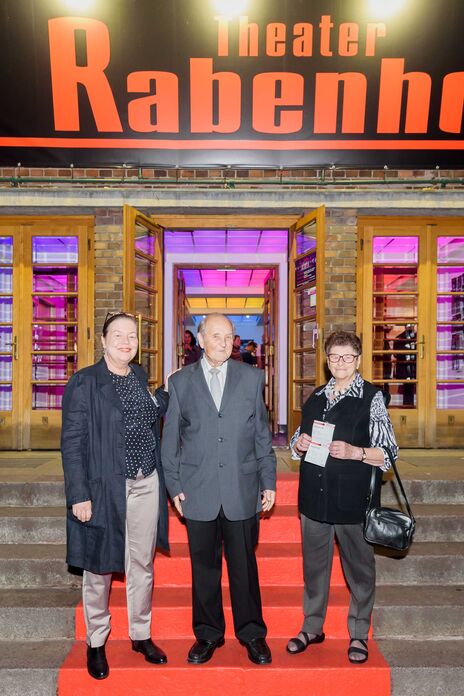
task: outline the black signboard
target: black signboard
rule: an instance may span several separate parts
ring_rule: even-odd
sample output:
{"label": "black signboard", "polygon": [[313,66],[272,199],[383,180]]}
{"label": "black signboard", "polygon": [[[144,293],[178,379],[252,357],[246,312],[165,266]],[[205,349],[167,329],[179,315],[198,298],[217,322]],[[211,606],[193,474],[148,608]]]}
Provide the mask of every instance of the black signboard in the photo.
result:
{"label": "black signboard", "polygon": [[[224,16],[215,0],[96,0],[79,3],[62,0],[2,0],[0,7],[1,102],[0,113],[0,164],[49,165],[104,165],[118,164],[174,166],[312,167],[330,165],[365,167],[434,166],[463,168],[463,125],[464,75],[462,41],[464,3],[458,0],[250,0],[237,16]],[[228,7],[238,9],[240,3],[229,2]]]}
{"label": "black signboard", "polygon": [[303,257],[296,259],[295,264],[295,287],[297,288],[309,282],[316,282],[316,252],[312,252]]}

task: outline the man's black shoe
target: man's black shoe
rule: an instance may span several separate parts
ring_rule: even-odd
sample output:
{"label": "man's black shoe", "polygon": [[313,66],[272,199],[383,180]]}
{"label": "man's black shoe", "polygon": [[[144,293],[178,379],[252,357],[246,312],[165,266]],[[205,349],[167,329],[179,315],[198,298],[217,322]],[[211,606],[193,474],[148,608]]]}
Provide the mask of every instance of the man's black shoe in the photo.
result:
{"label": "man's black shoe", "polygon": [[224,638],[222,638],[217,641],[210,641],[199,639],[196,641],[189,651],[187,661],[194,664],[200,664],[208,662],[214,654],[215,649],[224,645]]}
{"label": "man's black shoe", "polygon": [[101,680],[107,678],[109,674],[109,668],[105,652],[105,646],[97,647],[94,648],[87,645],[87,666],[88,672],[93,679]]}
{"label": "man's black shoe", "polygon": [[271,652],[264,638],[257,637],[248,642],[241,642],[247,649],[249,659],[256,664],[270,664],[272,660]]}
{"label": "man's black shoe", "polygon": [[132,640],[132,649],[136,652],[142,653],[145,657],[145,661],[155,664],[163,664],[167,663],[167,656],[159,647],[154,644],[151,638],[143,640]]}

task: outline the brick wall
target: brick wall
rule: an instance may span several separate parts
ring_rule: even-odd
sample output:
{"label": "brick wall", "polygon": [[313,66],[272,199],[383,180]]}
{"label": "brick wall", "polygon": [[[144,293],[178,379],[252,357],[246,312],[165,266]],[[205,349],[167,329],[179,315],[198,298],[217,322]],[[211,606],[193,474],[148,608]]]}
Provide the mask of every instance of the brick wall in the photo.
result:
{"label": "brick wall", "polygon": [[123,247],[122,242],[123,218],[122,209],[97,209],[95,219],[95,303],[94,307],[95,335],[95,358],[101,357],[100,333],[107,311],[119,311],[123,305]]}
{"label": "brick wall", "polygon": [[357,251],[357,215],[356,210],[340,210],[326,209],[325,284],[326,335],[336,329],[355,330],[356,318],[356,273]]}
{"label": "brick wall", "polygon": [[[419,186],[426,182],[458,189],[463,186],[464,170],[427,170],[351,169],[336,168],[314,169],[239,169],[226,168],[210,169],[168,169],[119,167],[115,168],[52,168],[0,167],[0,186],[12,186],[10,178],[14,179],[13,184],[23,186],[52,186],[57,187],[94,185],[100,181],[104,181],[106,185],[122,186],[165,187],[188,185],[211,187],[227,187],[244,186],[251,187],[269,184],[275,184],[293,188],[312,187],[332,185],[336,187],[346,185],[363,187],[363,182],[388,182],[395,187],[403,185],[409,187]],[[30,178],[40,178],[44,181],[26,181]]]}

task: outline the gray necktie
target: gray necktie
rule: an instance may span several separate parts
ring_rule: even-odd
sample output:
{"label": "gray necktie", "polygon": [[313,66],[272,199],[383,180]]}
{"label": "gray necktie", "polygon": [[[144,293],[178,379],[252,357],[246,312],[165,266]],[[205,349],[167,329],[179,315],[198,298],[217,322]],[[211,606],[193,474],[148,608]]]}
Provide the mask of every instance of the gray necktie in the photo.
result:
{"label": "gray necktie", "polygon": [[220,370],[217,368],[211,368],[210,371],[211,376],[210,385],[210,391],[216,407],[219,411],[221,403],[222,398],[221,387],[218,375]]}

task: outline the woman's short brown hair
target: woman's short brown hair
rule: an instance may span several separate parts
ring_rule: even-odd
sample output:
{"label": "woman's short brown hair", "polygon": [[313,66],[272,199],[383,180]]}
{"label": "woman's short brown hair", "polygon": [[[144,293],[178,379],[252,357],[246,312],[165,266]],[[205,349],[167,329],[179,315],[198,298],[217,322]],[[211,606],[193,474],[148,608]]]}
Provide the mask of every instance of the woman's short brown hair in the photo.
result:
{"label": "woman's short brown hair", "polygon": [[350,332],[341,330],[332,332],[326,339],[324,343],[324,349],[327,356],[331,349],[336,346],[340,346],[349,345],[353,350],[356,355],[361,355],[362,349],[361,341],[357,335],[353,332]]}

